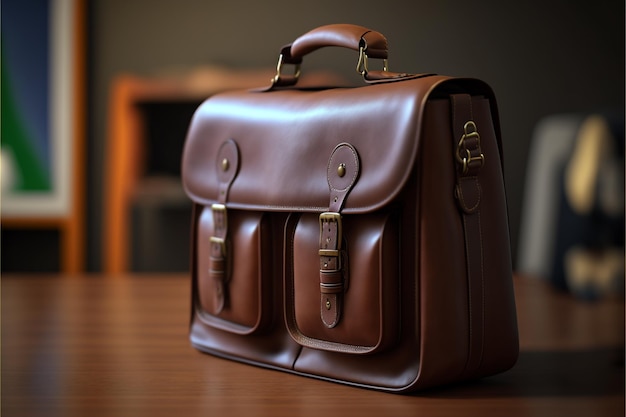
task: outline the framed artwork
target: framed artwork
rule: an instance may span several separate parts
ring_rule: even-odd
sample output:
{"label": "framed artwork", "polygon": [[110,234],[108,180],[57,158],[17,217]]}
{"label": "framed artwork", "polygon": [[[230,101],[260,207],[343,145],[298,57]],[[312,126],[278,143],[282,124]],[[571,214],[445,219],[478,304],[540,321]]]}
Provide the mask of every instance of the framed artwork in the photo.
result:
{"label": "framed artwork", "polygon": [[59,227],[62,232],[62,251],[79,245],[82,217],[82,176],[81,161],[83,157],[84,105],[84,48],[85,42],[84,19],[84,0],[2,0],[1,26],[1,140],[0,144],[1,196],[0,204],[3,227],[12,225],[29,226],[43,225]]}
{"label": "framed artwork", "polygon": [[66,0],[3,0],[1,30],[2,34],[1,81],[1,125],[2,215],[3,219],[14,217],[57,217],[70,215],[71,209],[73,153],[74,127],[72,120],[75,76],[73,33],[74,2]]}

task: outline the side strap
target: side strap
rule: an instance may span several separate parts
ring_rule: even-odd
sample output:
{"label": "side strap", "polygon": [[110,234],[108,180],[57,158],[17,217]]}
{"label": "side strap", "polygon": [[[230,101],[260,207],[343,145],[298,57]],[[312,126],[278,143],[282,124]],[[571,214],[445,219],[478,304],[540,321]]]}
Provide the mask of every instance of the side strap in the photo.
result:
{"label": "side strap", "polygon": [[469,376],[474,372],[478,370],[482,362],[484,342],[484,297],[483,252],[482,232],[480,206],[482,192],[479,175],[485,161],[485,157],[482,152],[478,127],[473,119],[471,95],[466,94],[451,94],[452,126],[456,164],[456,177],[455,196],[459,206],[464,232],[468,295],[468,330],[469,336],[467,361],[463,374]]}

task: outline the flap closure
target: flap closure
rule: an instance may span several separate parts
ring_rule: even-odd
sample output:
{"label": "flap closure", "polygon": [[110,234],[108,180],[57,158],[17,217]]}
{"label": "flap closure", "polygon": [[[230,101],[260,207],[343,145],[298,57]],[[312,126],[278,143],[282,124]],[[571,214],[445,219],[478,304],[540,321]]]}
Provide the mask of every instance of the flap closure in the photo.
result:
{"label": "flap closure", "polygon": [[[423,109],[429,93],[448,77],[431,76],[407,81],[356,88],[342,88],[322,90],[281,90],[269,92],[231,92],[211,97],[198,108],[190,125],[183,156],[182,173],[185,190],[195,202],[205,205],[223,202],[229,207],[267,211],[327,211],[332,188],[339,189],[352,180],[350,170],[354,161],[349,154],[346,161],[330,159],[339,144],[346,144],[358,154],[359,176],[343,203],[342,213],[362,213],[384,206],[398,194],[409,177],[416,159]],[[215,167],[227,158],[222,157],[225,142],[237,160],[237,174],[228,186],[228,201],[220,201],[224,191],[221,167]]]}

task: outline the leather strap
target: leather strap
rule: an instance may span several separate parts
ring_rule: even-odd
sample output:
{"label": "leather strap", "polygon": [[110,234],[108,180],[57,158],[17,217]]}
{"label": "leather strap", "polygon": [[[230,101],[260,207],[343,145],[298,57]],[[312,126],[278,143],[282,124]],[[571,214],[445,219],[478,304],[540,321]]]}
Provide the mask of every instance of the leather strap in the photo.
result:
{"label": "leather strap", "polygon": [[366,47],[369,56],[375,58],[386,59],[388,54],[388,47],[386,37],[380,33],[361,26],[349,24],[333,24],[316,28],[302,35],[293,42],[291,46],[291,56],[294,58],[300,58],[322,47],[333,46],[344,47],[358,51],[360,46]]}
{"label": "leather strap", "polygon": [[[367,58],[388,59],[388,47],[386,38],[380,33],[361,26],[348,24],[333,24],[316,28],[300,36],[293,43],[282,46],[277,65],[277,73],[271,81],[271,86],[261,91],[268,91],[276,87],[293,86],[298,82],[302,60],[304,56],[318,49],[329,46],[343,47],[359,51],[359,60],[357,66],[357,71],[363,74],[367,74]],[[295,65],[293,76],[282,73],[285,64]]]}
{"label": "leather strap", "polygon": [[335,148],[331,155],[327,169],[327,177],[330,190],[330,196],[329,211],[320,215],[320,247],[319,251],[320,259],[320,313],[322,321],[326,327],[333,328],[338,324],[342,314],[344,293],[347,289],[348,278],[344,264],[343,239],[341,210],[348,194],[357,180],[360,172],[360,164],[358,154],[353,146],[343,142]]}
{"label": "leather strap", "polygon": [[332,153],[327,166],[327,178],[330,190],[330,195],[329,212],[340,212],[347,196],[356,182],[360,173],[360,163],[358,154],[355,148],[351,145],[347,143],[341,143],[335,147]]}
{"label": "leather strap", "polygon": [[234,140],[230,139],[221,145],[217,155],[216,165],[218,173],[219,188],[218,203],[212,205],[213,223],[214,230],[210,240],[210,251],[209,276],[214,285],[213,314],[219,314],[227,304],[228,297],[227,290],[227,284],[229,280],[228,234],[228,220],[226,203],[231,185],[237,174],[239,166],[239,150]]}
{"label": "leather strap", "polygon": [[481,196],[480,172],[485,160],[481,147],[478,129],[473,119],[471,96],[467,94],[456,94],[451,96],[452,114],[452,129],[453,133],[456,165],[456,179],[455,194],[460,210],[464,232],[466,265],[467,272],[469,329],[468,354],[466,365],[463,374],[470,374],[476,371],[481,366],[484,346],[484,292],[482,231],[480,210]]}

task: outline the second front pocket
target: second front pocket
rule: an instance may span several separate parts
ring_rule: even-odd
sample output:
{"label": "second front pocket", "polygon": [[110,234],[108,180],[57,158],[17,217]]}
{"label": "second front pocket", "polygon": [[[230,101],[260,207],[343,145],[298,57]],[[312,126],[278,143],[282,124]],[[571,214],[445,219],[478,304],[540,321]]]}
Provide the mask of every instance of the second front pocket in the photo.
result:
{"label": "second front pocket", "polygon": [[331,259],[336,265],[336,269],[324,268],[328,251],[323,250],[323,236],[326,220],[320,221],[320,215],[308,213],[300,216],[294,214],[288,223],[285,277],[285,310],[287,327],[292,338],[302,346],[323,350],[359,354],[378,352],[389,347],[397,337],[399,326],[398,320],[399,302],[399,260],[397,219],[390,213],[371,213],[367,215],[355,215],[337,216],[332,221],[341,222],[333,226],[340,234],[341,244],[336,259]]}

